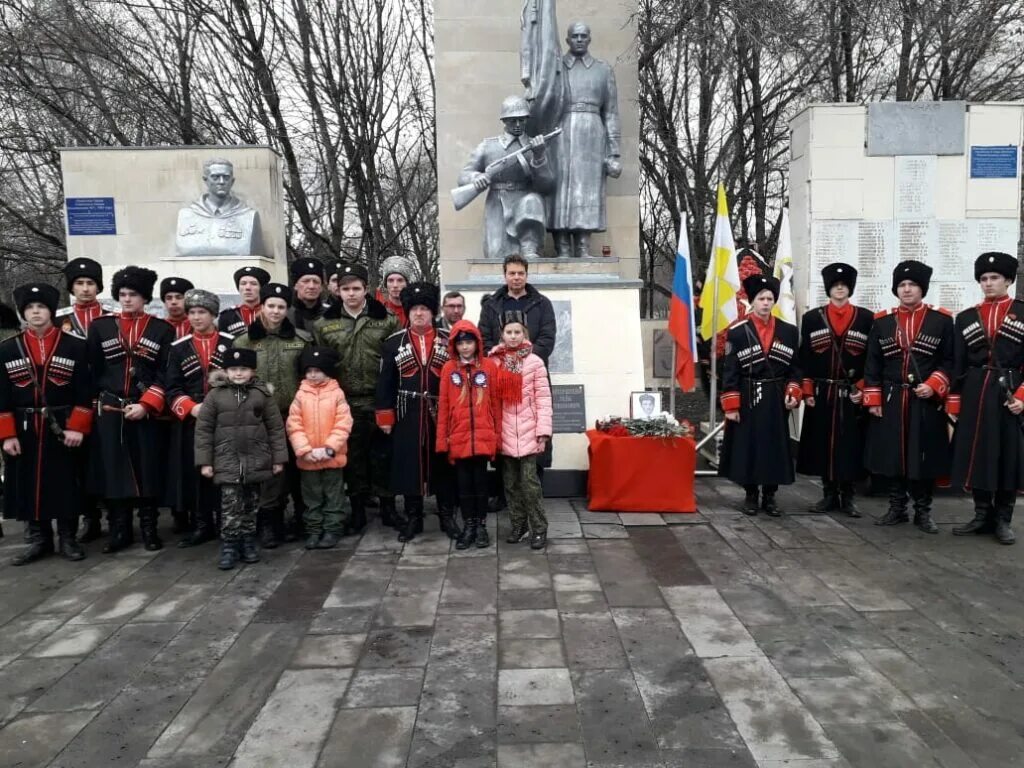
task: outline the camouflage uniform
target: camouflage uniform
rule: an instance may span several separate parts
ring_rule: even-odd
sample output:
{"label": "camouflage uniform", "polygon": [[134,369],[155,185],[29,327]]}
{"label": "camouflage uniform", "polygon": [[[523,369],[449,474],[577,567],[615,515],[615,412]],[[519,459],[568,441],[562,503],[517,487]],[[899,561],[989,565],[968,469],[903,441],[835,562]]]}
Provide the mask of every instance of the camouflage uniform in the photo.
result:
{"label": "camouflage uniform", "polygon": [[528,522],[530,531],[534,534],[546,532],[548,526],[543,504],[543,494],[536,470],[537,455],[529,455],[518,458],[502,455],[500,464],[509,508],[510,520],[514,528]]}
{"label": "camouflage uniform", "polygon": [[226,542],[234,542],[239,541],[245,536],[254,536],[256,532],[256,514],[259,503],[261,486],[257,482],[248,484],[225,484],[221,486],[221,539]]}

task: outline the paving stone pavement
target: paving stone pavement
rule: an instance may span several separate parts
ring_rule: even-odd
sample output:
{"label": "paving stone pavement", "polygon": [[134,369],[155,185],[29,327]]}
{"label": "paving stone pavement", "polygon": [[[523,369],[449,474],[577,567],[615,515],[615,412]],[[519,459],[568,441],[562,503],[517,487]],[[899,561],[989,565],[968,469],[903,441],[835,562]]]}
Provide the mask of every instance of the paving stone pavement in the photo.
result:
{"label": "paving stone pavement", "polygon": [[21,545],[17,523],[7,523],[0,558],[0,766],[23,768],[372,768],[1010,768],[1024,765],[1024,546],[1002,547],[988,537],[954,538],[949,529],[971,515],[967,499],[941,494],[935,504],[941,535],[871,525],[884,510],[881,499],[862,499],[863,519],[803,513],[821,491],[807,480],[780,492],[784,518],[745,517],[736,510],[743,491],[715,478],[698,482],[700,514],[683,516],[591,514],[582,500],[547,500],[552,536],[546,553],[504,543],[507,515],[488,520],[496,546],[457,552],[428,517],[427,534],[404,546],[376,524],[334,551],[306,551],[293,544],[263,554],[263,562],[227,573],[215,569],[215,546],[147,553],[138,547],[107,557],[93,544],[82,564],[54,558],[22,569],[9,565]]}

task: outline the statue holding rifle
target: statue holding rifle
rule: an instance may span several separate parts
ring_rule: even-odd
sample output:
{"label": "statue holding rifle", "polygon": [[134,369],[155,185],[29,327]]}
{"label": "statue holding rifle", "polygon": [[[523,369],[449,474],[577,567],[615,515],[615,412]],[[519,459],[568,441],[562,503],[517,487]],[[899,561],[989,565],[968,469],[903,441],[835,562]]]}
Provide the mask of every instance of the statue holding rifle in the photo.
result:
{"label": "statue holding rifle", "polygon": [[559,135],[559,130],[545,136],[528,137],[525,130],[531,109],[525,99],[510,95],[502,104],[501,119],[505,129],[502,136],[485,139],[475,150],[459,176],[459,187],[451,193],[456,210],[460,210],[484,190],[488,190],[485,206],[484,239],[484,253],[487,258],[501,259],[514,252],[529,258],[539,256],[543,245],[546,228],[544,196],[554,190],[555,183],[554,170],[547,157],[546,141]]}

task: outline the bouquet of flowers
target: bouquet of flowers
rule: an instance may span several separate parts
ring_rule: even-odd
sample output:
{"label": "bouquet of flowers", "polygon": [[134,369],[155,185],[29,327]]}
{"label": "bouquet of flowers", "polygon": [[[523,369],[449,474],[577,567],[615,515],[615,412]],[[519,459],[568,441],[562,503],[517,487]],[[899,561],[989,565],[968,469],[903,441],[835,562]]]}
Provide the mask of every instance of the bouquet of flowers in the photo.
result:
{"label": "bouquet of flowers", "polygon": [[672,415],[667,412],[663,412],[650,419],[632,419],[608,416],[601,420],[597,421],[596,428],[600,431],[615,436],[672,438],[677,437],[691,437],[695,434],[692,425],[687,421],[680,422]]}

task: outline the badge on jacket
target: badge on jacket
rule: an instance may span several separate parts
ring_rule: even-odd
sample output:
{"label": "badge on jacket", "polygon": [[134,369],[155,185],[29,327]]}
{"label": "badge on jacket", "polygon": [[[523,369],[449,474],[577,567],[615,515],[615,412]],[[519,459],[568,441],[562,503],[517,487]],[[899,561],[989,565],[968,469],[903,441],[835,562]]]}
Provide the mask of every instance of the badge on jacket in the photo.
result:
{"label": "badge on jacket", "polygon": [[474,385],[481,388],[486,388],[488,380],[487,374],[482,371],[478,371],[473,377],[473,381]]}
{"label": "badge on jacket", "polygon": [[451,373],[451,377],[450,377],[452,384],[456,387],[462,387],[463,381],[461,374],[457,371]]}

